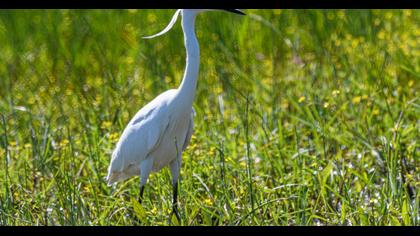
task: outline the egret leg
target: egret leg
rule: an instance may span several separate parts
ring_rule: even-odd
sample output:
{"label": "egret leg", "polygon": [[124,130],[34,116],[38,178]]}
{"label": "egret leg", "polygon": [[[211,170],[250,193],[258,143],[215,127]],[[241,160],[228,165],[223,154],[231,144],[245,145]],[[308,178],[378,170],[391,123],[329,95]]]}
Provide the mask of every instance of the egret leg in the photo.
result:
{"label": "egret leg", "polygon": [[140,192],[139,203],[141,204],[143,199],[143,195],[145,186],[141,186],[140,188]]}
{"label": "egret leg", "polygon": [[170,215],[175,214],[176,217],[179,223],[181,221],[178,209],[178,203],[177,199],[178,193],[178,183],[175,183],[173,186],[173,193],[172,214]]}
{"label": "egret leg", "polygon": [[150,173],[152,169],[153,165],[153,159],[151,158],[149,158],[141,162],[140,167],[140,195],[139,202],[142,203],[144,190],[146,184]]}
{"label": "egret leg", "polygon": [[173,215],[174,213],[180,223],[180,217],[178,209],[178,199],[177,201],[178,193],[178,181],[180,170],[180,161],[176,160],[175,160],[170,163],[170,167],[172,178],[173,192],[172,213]]}

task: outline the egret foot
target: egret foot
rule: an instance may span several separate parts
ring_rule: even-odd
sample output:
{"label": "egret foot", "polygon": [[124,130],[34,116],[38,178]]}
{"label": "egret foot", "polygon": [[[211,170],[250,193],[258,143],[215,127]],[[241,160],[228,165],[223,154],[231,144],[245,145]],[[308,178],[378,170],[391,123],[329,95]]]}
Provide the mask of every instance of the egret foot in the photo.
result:
{"label": "egret foot", "polygon": [[181,220],[180,215],[177,207],[175,206],[173,206],[173,211],[172,209],[171,218],[173,214],[174,215],[175,215],[177,219],[177,220],[180,224]]}
{"label": "egret foot", "polygon": [[173,198],[172,209],[171,218],[174,213],[179,223],[181,222],[180,213],[179,215],[178,206],[177,198],[178,192],[178,183],[176,182],[173,187]]}

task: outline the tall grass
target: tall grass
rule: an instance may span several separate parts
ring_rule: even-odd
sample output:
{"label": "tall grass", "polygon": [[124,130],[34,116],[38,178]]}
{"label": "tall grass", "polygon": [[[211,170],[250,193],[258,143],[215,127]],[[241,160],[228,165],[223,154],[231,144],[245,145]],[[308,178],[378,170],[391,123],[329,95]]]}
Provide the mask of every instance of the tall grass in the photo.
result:
{"label": "tall grass", "polygon": [[166,35],[152,40],[142,40],[142,36],[153,34],[165,26],[174,10],[1,10],[0,18],[0,225],[7,225],[363,225],[419,225],[419,102],[418,98],[420,70],[420,13],[416,10],[246,10],[248,16],[242,17],[221,12],[213,12],[200,15],[197,20],[197,33],[201,48],[201,67],[195,102],[195,131],[190,145],[184,153],[179,196],[181,223],[170,218],[172,190],[170,172],[166,169],[150,176],[142,206],[131,200],[139,195],[139,181],[136,177],[112,187],[107,187],[104,179],[112,150],[126,123],[145,104],[163,91],[178,86],[183,73],[185,58],[180,24]]}

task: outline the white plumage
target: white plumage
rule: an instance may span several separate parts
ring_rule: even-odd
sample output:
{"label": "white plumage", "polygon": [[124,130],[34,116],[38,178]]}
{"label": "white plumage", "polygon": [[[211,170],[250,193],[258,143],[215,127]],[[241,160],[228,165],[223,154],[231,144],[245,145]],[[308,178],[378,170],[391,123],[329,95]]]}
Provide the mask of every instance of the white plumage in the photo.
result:
{"label": "white plumage", "polygon": [[[155,172],[166,166],[170,166],[173,182],[174,193],[173,200],[173,208],[176,213],[177,183],[182,162],[181,155],[189,143],[193,132],[194,123],[193,118],[195,112],[192,105],[194,99],[199,69],[199,60],[200,54],[198,42],[194,30],[196,14],[205,10],[199,9],[185,9],[181,10],[177,10],[168,26],[161,32],[157,34],[146,38],[152,38],[163,34],[170,30],[176,21],[180,12],[182,16],[182,25],[187,55],[185,72],[180,86],[176,89],[169,90],[161,94],[137,112],[124,130],[113,152],[107,176],[108,185],[124,180],[133,176],[140,175],[140,201],[143,194],[144,186],[147,182],[149,174],[153,171]],[[243,14],[242,12],[233,9],[228,11]]]}
{"label": "white plumage", "polygon": [[188,144],[193,132],[193,108],[181,110],[174,114],[178,106],[176,103],[177,90],[173,89],[165,92],[160,95],[144,107],[134,116],[125,129],[113,153],[109,171],[108,184],[124,180],[130,177],[138,175],[143,172],[141,176],[145,182],[151,170],[155,172],[172,162],[177,156],[176,150],[184,151]]}

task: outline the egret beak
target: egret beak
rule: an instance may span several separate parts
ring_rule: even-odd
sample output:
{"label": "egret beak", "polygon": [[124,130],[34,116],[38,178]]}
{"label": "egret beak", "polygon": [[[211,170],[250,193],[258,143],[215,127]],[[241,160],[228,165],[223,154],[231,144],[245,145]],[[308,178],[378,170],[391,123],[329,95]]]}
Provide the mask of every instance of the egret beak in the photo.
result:
{"label": "egret beak", "polygon": [[221,10],[227,11],[233,13],[235,13],[241,15],[247,15],[245,13],[237,9],[223,9]]}

